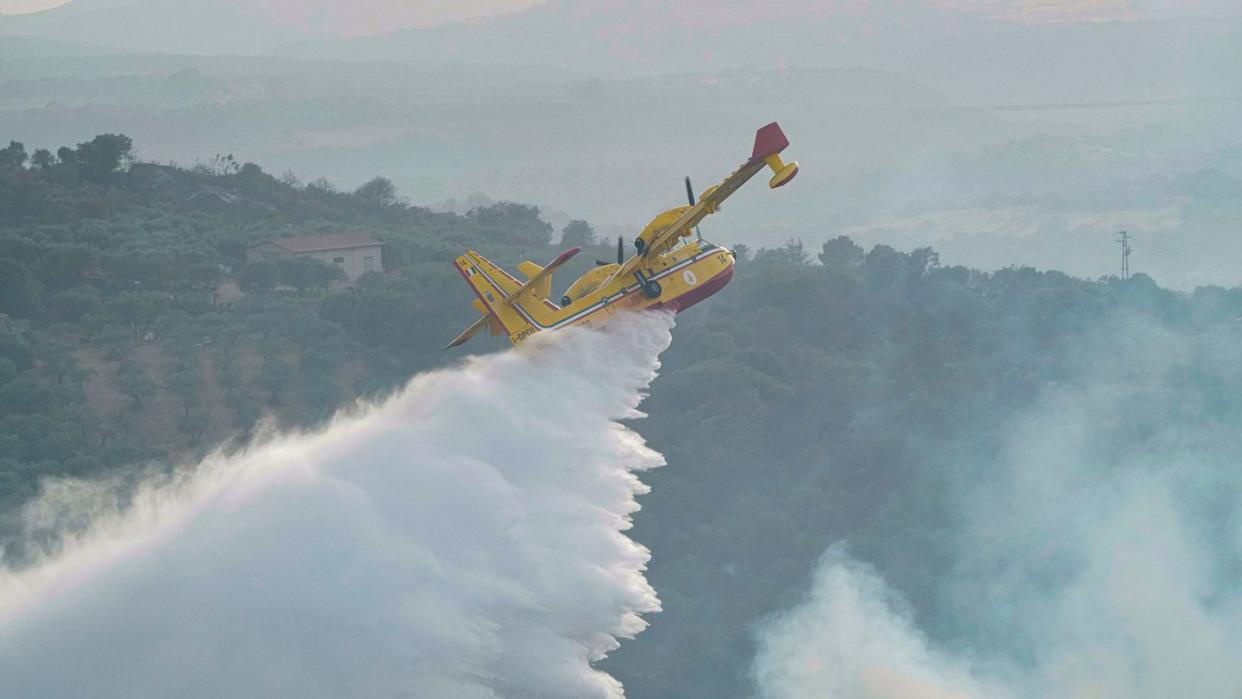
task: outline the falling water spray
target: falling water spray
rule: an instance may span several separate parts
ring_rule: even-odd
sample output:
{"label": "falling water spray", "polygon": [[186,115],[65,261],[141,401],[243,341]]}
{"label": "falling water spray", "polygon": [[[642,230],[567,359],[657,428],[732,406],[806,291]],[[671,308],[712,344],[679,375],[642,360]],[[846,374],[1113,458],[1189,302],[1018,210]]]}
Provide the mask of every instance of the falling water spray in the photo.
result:
{"label": "falling water spray", "polygon": [[[142,487],[125,507],[95,514],[84,532],[66,538],[56,552],[22,570],[0,570],[0,696],[619,697],[621,684],[590,664],[645,627],[641,614],[659,611],[659,600],[644,576],[648,551],[624,535],[644,488],[636,474],[664,463],[623,420],[641,416],[637,408],[670,339],[670,317],[643,313],[600,332],[570,331],[503,353],[470,359],[453,368],[419,375],[392,398],[339,416],[321,431],[275,437],[243,454],[210,456],[181,478]],[[101,498],[105,483],[51,488],[30,512],[64,511]]]}

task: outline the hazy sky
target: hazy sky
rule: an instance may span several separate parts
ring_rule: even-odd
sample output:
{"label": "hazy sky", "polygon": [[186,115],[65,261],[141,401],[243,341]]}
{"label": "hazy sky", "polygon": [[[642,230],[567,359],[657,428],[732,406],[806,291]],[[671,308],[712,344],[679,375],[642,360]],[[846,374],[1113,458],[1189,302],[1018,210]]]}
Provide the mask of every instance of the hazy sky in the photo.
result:
{"label": "hazy sky", "polygon": [[[968,8],[1018,21],[1035,22],[1061,21],[1086,19],[1093,20],[1132,19],[1155,16],[1215,14],[1235,6],[1234,0],[935,0],[942,4]],[[0,14],[33,12],[67,4],[67,0],[0,0]],[[496,11],[509,11],[517,6],[534,4],[540,0],[477,0],[465,4],[473,6],[464,16],[488,14],[484,7],[490,4],[496,6]],[[300,4],[294,0],[282,0],[271,4],[296,6]],[[432,5],[456,3],[424,2]]]}
{"label": "hazy sky", "polygon": [[[535,4],[540,0],[400,0],[395,2],[373,3],[372,12],[368,13],[378,17],[389,13],[412,10],[425,15],[427,22],[450,21],[461,18],[510,11]],[[296,18],[309,12],[314,13],[323,10],[318,6],[326,3],[310,0],[265,0],[253,4],[263,6],[269,11]],[[35,12],[66,4],[73,0],[0,0],[0,14],[9,14]],[[224,0],[221,4],[231,4],[237,0]],[[110,5],[125,4],[120,2],[109,2]],[[383,26],[372,29],[382,30]]]}
{"label": "hazy sky", "polygon": [[65,0],[0,0],[0,14],[10,14],[32,12],[47,9],[65,4]]}

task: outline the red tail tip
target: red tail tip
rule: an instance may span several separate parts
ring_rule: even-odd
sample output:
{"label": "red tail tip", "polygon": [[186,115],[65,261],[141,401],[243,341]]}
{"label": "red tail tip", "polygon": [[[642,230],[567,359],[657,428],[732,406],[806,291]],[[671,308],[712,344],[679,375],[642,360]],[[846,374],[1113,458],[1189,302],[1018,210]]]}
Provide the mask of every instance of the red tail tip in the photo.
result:
{"label": "red tail tip", "polygon": [[789,142],[777,122],[773,122],[757,130],[752,156],[752,160],[760,159],[780,152],[789,146]]}
{"label": "red tail tip", "polygon": [[553,267],[563,264],[576,255],[581,251],[581,247],[573,247],[557,256],[548,266]]}

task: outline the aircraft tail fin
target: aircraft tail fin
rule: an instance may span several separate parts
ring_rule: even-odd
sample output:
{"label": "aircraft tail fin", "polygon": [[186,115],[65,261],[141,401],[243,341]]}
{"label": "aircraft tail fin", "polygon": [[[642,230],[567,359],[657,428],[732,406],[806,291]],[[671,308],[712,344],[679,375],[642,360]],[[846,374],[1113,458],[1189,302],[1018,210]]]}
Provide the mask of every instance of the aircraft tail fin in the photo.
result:
{"label": "aircraft tail fin", "polygon": [[550,275],[539,275],[545,268],[532,261],[525,261],[518,264],[518,271],[529,280],[538,280],[531,288],[530,293],[535,297],[539,299],[546,299],[551,297],[551,284],[552,280]]}
{"label": "aircraft tail fin", "polygon": [[768,186],[774,189],[785,185],[798,174],[799,168],[797,161],[785,163],[779,154],[788,147],[789,141],[780,127],[775,121],[757,130],[751,161],[763,160],[773,173]]}
{"label": "aircraft tail fin", "polygon": [[513,303],[514,297],[524,289],[524,285],[495,264],[473,251],[468,251],[454,260],[455,267],[477,296],[474,306],[483,316],[459,335],[449,344],[449,348],[457,346],[468,340],[486,326],[494,335],[505,333],[515,345],[538,330],[528,321],[522,309]]}

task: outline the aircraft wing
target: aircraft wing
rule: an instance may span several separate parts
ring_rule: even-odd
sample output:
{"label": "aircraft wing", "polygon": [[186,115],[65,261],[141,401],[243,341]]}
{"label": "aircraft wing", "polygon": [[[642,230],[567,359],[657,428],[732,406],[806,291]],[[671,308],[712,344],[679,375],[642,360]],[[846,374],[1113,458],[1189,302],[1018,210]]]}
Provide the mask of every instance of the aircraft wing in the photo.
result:
{"label": "aircraft wing", "polygon": [[704,191],[698,202],[688,208],[670,225],[659,232],[647,243],[643,253],[627,260],[617,272],[617,276],[626,276],[638,271],[645,260],[661,253],[682,237],[689,235],[700,221],[708,215],[716,212],[721,204],[751,178],[767,165],[775,173],[769,184],[773,188],[783,186],[797,174],[798,166],[796,162],[785,164],[778,155],[790,144],[778,124],[774,122],[763,127],[757,131],[752,156],[719,184]]}

